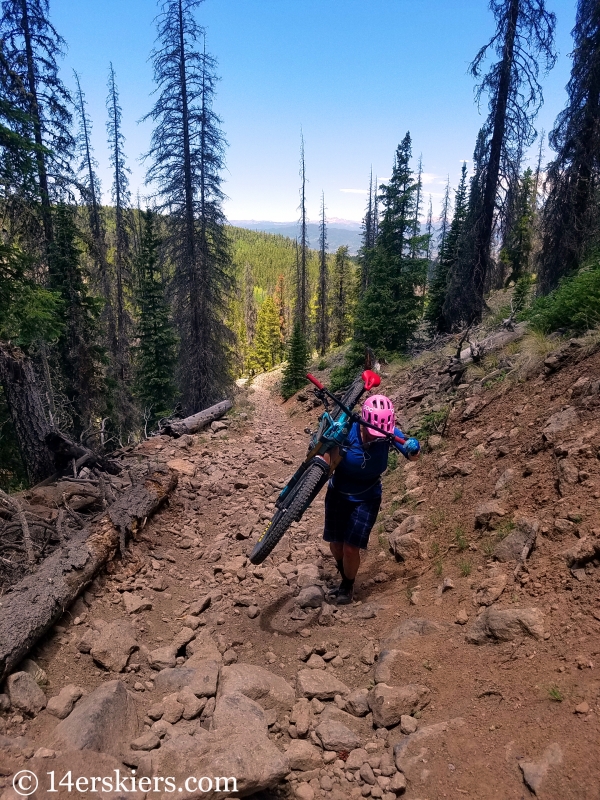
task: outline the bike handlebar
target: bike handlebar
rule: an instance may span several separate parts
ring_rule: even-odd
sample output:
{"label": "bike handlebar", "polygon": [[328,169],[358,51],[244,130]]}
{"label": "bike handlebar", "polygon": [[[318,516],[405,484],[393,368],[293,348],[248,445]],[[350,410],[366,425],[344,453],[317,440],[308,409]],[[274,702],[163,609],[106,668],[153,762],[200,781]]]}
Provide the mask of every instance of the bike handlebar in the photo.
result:
{"label": "bike handlebar", "polygon": [[393,442],[397,442],[401,444],[405,444],[407,440],[392,434],[387,433],[377,426],[367,422],[360,416],[347,407],[330,392],[326,387],[321,384],[319,380],[309,373],[305,377],[318,388],[316,389],[324,394],[335,403],[352,419],[365,427],[381,432],[385,433],[386,437]]}
{"label": "bike handlebar", "polygon": [[324,390],[325,388],[316,377],[315,378],[312,374],[308,373],[306,376],[307,379],[320,390]]}

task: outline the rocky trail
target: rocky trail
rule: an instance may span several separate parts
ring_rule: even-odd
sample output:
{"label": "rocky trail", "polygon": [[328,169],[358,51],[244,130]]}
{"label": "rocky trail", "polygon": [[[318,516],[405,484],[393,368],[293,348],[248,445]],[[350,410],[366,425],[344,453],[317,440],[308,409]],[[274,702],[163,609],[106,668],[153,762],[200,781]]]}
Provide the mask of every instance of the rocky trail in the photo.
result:
{"label": "rocky trail", "polygon": [[[333,562],[322,540],[323,494],[260,568],[246,561],[250,544],[269,519],[277,492],[306,451],[306,432],[320,411],[306,397],[282,404],[268,392],[270,375],[255,383],[247,406],[197,436],[151,438],[130,455],[133,460],[176,470],[180,482],[169,503],[134,538],[127,561],[113,560],[8,679],[0,697],[0,789],[2,800],[17,800],[12,776],[25,769],[37,774],[41,784],[32,796],[147,797],[226,797],[214,776],[237,777],[238,796],[308,800],[359,798],[434,800],[438,798],[584,800],[600,798],[598,661],[600,654],[600,489],[599,352],[582,352],[573,344],[530,381],[499,388],[492,379],[467,382],[455,389],[431,365],[385,378],[382,389],[395,399],[401,423],[439,408],[451,391],[453,404],[444,437],[434,435],[418,464],[399,464],[384,477],[384,505],[359,574],[355,604],[337,609],[323,601],[325,588],[335,579]],[[60,788],[48,796],[50,775],[103,776],[115,769],[149,782],[116,791]],[[212,778],[194,792],[183,785],[188,776]],[[174,790],[159,781],[173,775]]]}

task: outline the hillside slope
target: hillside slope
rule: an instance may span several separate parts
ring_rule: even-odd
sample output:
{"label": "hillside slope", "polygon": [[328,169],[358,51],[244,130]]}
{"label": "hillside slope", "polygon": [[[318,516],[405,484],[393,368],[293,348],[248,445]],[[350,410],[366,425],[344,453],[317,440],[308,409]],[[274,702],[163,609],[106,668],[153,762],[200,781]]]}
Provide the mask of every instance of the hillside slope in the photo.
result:
{"label": "hillside slope", "polygon": [[[43,696],[19,693],[19,676],[0,697],[0,748],[5,800],[17,800],[9,782],[18,770],[78,769],[78,775],[125,765],[151,777],[174,775],[179,786],[187,775],[236,774],[243,796],[308,800],[344,800],[348,797],[497,800],[534,796],[555,800],[598,799],[599,682],[600,576],[599,349],[592,338],[571,343],[551,342],[557,352],[526,358],[527,342],[511,342],[463,374],[460,385],[450,385],[443,351],[427,354],[408,365],[387,367],[382,389],[395,398],[401,421],[430,432],[428,449],[417,464],[400,463],[384,477],[384,504],[357,582],[356,603],[337,609],[323,601],[323,588],[335,578],[332,560],[321,538],[324,496],[320,496],[260,568],[247,563],[247,551],[271,514],[276,493],[306,450],[305,426],[313,425],[319,412],[306,391],[284,404],[269,390],[278,375],[259,376],[245,406],[211,431],[177,440],[153,438],[131,454],[131,459],[166,465],[179,473],[179,486],[170,504],[139,533],[127,562],[114,561],[31,654],[48,677]],[[452,409],[442,438],[435,433],[448,409]]]}

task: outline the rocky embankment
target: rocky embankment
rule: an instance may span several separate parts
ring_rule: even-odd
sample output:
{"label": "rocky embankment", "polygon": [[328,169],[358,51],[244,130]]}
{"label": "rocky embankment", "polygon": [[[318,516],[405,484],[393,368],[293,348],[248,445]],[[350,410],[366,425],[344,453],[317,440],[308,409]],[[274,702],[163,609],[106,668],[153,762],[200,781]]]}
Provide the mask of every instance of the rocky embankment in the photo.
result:
{"label": "rocky embankment", "polygon": [[[36,798],[45,796],[49,775],[102,776],[116,769],[150,781],[125,794],[86,790],[91,797],[167,797],[173,794],[159,779],[173,776],[178,796],[227,797],[215,777],[237,777],[238,796],[336,800],[349,797],[466,798],[595,798],[600,784],[597,657],[600,652],[600,558],[598,401],[600,356],[573,347],[528,382],[511,386],[478,380],[453,390],[431,363],[384,385],[406,417],[428,414],[451,396],[454,404],[445,432],[416,465],[401,464],[384,478],[385,503],[358,579],[357,603],[339,609],[326,603],[323,592],[334,577],[333,563],[320,539],[324,498],[320,497],[264,564],[254,568],[245,558],[251,543],[269,518],[276,493],[305,451],[305,428],[319,412],[309,402],[281,404],[259,384],[252,399],[260,401],[261,417],[237,415],[196,436],[148,441],[131,457],[178,471],[180,485],[170,504],[137,535],[127,562],[113,561],[8,680],[0,697],[0,783],[3,800],[14,800],[13,775],[27,769],[41,776]],[[187,777],[211,777],[212,785],[187,791]]]}

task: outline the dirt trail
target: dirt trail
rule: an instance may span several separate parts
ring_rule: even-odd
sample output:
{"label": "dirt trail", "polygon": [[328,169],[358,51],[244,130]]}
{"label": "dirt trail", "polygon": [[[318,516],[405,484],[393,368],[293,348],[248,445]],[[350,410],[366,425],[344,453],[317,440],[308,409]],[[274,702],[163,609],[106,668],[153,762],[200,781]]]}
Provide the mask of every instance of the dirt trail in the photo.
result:
{"label": "dirt trail", "polygon": [[[386,501],[357,581],[357,603],[338,610],[322,602],[322,591],[334,577],[333,563],[321,539],[323,494],[262,566],[254,568],[245,556],[271,513],[277,492],[305,452],[307,437],[303,429],[318,413],[293,415],[268,393],[268,378],[257,381],[250,400],[258,412],[233,416],[219,431],[176,440],[152,439],[139,448],[135,458],[167,463],[180,473],[180,485],[173,499],[131,545],[132,559],[98,578],[31,656],[47,674],[46,696],[54,697],[66,686],[81,687],[88,696],[115,678],[132,692],[138,719],[137,734],[113,730],[127,764],[156,769],[154,758],[175,743],[199,740],[223,718],[222,694],[247,695],[265,710],[270,740],[290,761],[276,769],[270,750],[264,764],[279,774],[276,787],[256,796],[336,800],[350,797],[497,800],[533,796],[559,800],[600,798],[598,683],[600,562],[590,557],[575,578],[560,553],[594,538],[597,521],[598,437],[592,425],[598,410],[579,409],[579,430],[571,432],[578,475],[559,471],[556,451],[571,435],[564,427],[550,449],[531,450],[552,413],[561,413],[567,386],[600,367],[598,356],[555,379],[554,388],[519,387],[469,421],[456,417],[443,450],[426,454],[416,467],[402,465],[383,480]],[[7,800],[12,800],[11,769],[23,768],[39,747],[49,748],[48,763],[65,749],[56,742],[57,719],[48,709],[29,713],[14,707],[0,715],[0,754],[11,752],[0,780]],[[206,659],[221,662],[216,714],[213,692],[196,692],[203,708],[167,721],[166,691],[160,677],[177,665],[206,664]],[[492,561],[493,549],[526,529],[518,514],[539,523],[538,544],[527,565],[515,573],[515,562]],[[475,509],[485,500],[504,506],[493,530],[473,530]],[[495,446],[514,435],[501,409],[510,405],[514,427],[520,430],[519,448],[499,454]],[[123,662],[97,645],[106,630],[115,631],[113,648],[127,651]],[[247,714],[262,712],[238,706],[237,726],[252,740]],[[256,665],[272,674],[265,695],[254,672],[239,665]],[[128,745],[142,733],[151,744],[131,751]],[[281,700],[290,685],[297,698]],[[234,665],[241,670],[233,693]],[[563,480],[562,497],[557,493],[556,480]]]}

